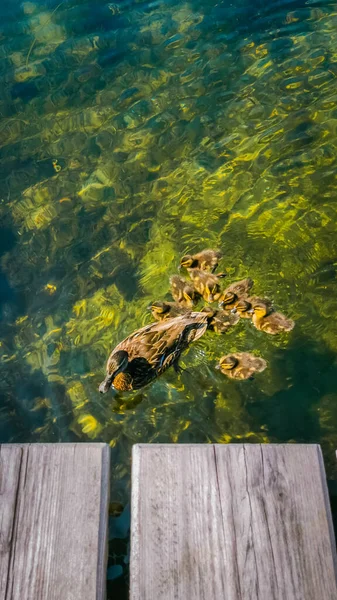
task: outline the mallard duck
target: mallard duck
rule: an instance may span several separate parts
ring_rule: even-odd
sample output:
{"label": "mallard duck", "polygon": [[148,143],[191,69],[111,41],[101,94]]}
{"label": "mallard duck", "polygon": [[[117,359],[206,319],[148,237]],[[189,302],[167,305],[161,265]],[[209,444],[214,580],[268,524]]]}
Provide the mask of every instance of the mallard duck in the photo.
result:
{"label": "mallard duck", "polygon": [[251,278],[248,278],[235,282],[234,282],[227,287],[222,293],[219,299],[219,306],[226,309],[226,310],[230,309],[235,308],[237,303],[241,298],[245,298],[252,287],[254,282]]}
{"label": "mallard duck", "polygon": [[187,308],[191,308],[196,305],[196,304],[200,298],[200,295],[191,283],[186,281],[186,280],[178,275],[174,275],[170,277],[171,293],[175,301],[182,306]]}
{"label": "mallard duck", "polygon": [[236,314],[226,311],[218,309],[214,309],[210,307],[204,307],[201,311],[209,315],[208,330],[213,331],[216,333],[221,334],[225,333],[234,325],[238,322],[240,318],[238,314]]}
{"label": "mallard duck", "polygon": [[107,375],[98,388],[101,393],[106,393],[112,387],[120,391],[128,391],[142,388],[165,372],[170,366],[174,366],[176,371],[180,371],[178,363],[182,352],[188,347],[190,343],[200,338],[207,329],[209,318],[206,313],[196,312],[191,312],[188,314],[179,316],[175,318],[153,323],[142,328],[133,333],[115,347],[108,359],[106,369]]}
{"label": "mallard duck", "polygon": [[267,366],[267,362],[261,358],[248,353],[232,353],[221,358],[216,368],[221,370],[221,372],[230,378],[235,379],[241,379],[241,380],[253,378],[254,373],[263,371]]}
{"label": "mallard duck", "polygon": [[266,301],[260,301],[256,302],[253,302],[252,306],[254,313],[252,317],[252,322],[257,329],[273,335],[286,331],[290,331],[295,327],[295,322],[279,312],[275,312],[273,308]]}
{"label": "mallard duck", "polygon": [[194,255],[189,254],[184,256],[180,259],[180,263],[179,268],[183,267],[187,269],[191,268],[195,268],[207,271],[214,273],[217,267],[222,256],[221,252],[217,250],[206,249]]}
{"label": "mallard duck", "polygon": [[154,301],[148,308],[151,312],[154,319],[158,321],[161,321],[165,319],[173,318],[187,313],[191,310],[174,302],[168,302]]}
{"label": "mallard duck", "polygon": [[252,319],[254,312],[253,307],[252,309],[253,302],[264,302],[268,306],[272,307],[272,302],[269,300],[256,297],[248,298],[241,298],[236,304],[234,309],[233,307],[233,312],[237,312],[241,318],[245,318]]}
{"label": "mallard duck", "polygon": [[188,269],[189,274],[193,282],[193,284],[197,292],[203,297],[206,302],[212,302],[216,301],[220,298],[221,294],[221,290],[219,277],[217,275],[209,273],[200,269]]}

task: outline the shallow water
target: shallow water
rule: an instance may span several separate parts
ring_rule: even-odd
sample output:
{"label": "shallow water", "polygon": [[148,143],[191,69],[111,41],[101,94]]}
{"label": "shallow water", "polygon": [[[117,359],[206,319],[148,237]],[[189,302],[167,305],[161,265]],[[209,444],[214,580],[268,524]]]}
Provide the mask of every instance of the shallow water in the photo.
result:
{"label": "shallow water", "polygon": [[[1,371],[0,440],[7,442],[105,441],[111,445],[113,465],[112,501],[125,507],[129,497],[131,445],[137,442],[319,442],[323,448],[329,479],[335,476],[334,450],[337,446],[337,170],[337,3],[331,2],[256,2],[237,0],[232,2],[122,1],[113,3],[73,1],[36,3],[5,0],[0,6],[0,210],[3,230],[0,240],[0,357]],[[249,275],[255,280],[255,292],[273,298],[278,308],[297,321],[295,331],[281,337],[266,336],[244,322],[223,338],[208,333],[183,359],[190,372],[179,377],[171,370],[151,386],[128,397],[100,396],[97,390],[109,350],[127,334],[151,320],[146,308],[151,300],[168,297],[168,277],[175,272],[181,254],[204,247],[220,247],[225,255],[220,267],[233,280]],[[232,382],[213,369],[217,358],[231,350],[254,350],[268,361],[269,368],[250,382]],[[115,521],[109,566],[120,565],[127,573],[127,541]],[[122,576],[110,583],[110,594],[126,595]]]}

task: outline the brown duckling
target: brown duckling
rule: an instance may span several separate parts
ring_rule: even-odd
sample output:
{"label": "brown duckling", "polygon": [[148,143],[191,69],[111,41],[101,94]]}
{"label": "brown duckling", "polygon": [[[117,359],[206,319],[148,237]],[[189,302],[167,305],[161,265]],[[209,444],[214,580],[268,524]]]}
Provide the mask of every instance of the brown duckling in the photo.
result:
{"label": "brown duckling", "polygon": [[273,308],[264,301],[253,302],[252,306],[254,313],[252,317],[252,322],[257,329],[273,335],[286,331],[290,331],[295,327],[295,322],[279,312],[275,312]]}
{"label": "brown duckling", "polygon": [[235,294],[239,297],[243,297],[243,296],[247,295],[253,286],[254,282],[251,278],[245,278],[245,279],[234,282],[227,287],[225,291],[231,292]]}
{"label": "brown duckling", "polygon": [[199,339],[207,331],[209,317],[206,313],[196,312],[191,313],[148,325],[134,332],[114,348],[108,359],[106,369],[106,376],[98,388],[101,393],[105,393],[112,387],[120,391],[129,391],[141,388],[157,378],[171,366],[180,371],[178,363],[182,352],[187,349],[190,343]]}
{"label": "brown duckling", "polygon": [[267,362],[261,358],[248,353],[232,353],[221,358],[216,368],[221,370],[222,373],[230,378],[242,380],[247,379],[252,379],[255,372],[263,372],[267,366]]}
{"label": "brown duckling", "polygon": [[154,301],[148,308],[151,312],[154,319],[158,321],[163,321],[161,320],[167,319],[174,318],[180,315],[190,312],[190,309],[189,309],[174,302],[168,302]]}
{"label": "brown duckling", "polygon": [[235,294],[233,292],[229,292],[225,290],[220,296],[219,301],[219,307],[222,309],[226,310],[230,310],[235,309],[236,305],[239,300],[239,297]]}
{"label": "brown duckling", "polygon": [[226,311],[218,309],[214,309],[210,307],[205,307],[200,311],[207,313],[210,317],[208,326],[208,330],[213,331],[216,333],[221,334],[225,333],[234,325],[238,322],[240,318],[236,312],[236,314]]}
{"label": "brown duckling", "polygon": [[192,308],[197,303],[200,298],[200,295],[191,283],[186,281],[185,279],[177,275],[174,275],[170,277],[171,293],[175,301],[184,307],[188,308]]}
{"label": "brown duckling", "polygon": [[214,273],[217,267],[222,256],[221,252],[217,250],[206,249],[194,255],[189,254],[184,256],[180,259],[180,263],[179,268],[183,267],[187,269],[199,269],[207,271]]}
{"label": "brown duckling", "polygon": [[254,313],[250,299],[246,299],[242,298],[238,300],[238,301],[232,311],[239,315],[240,318],[245,318],[252,319],[252,317]]}
{"label": "brown duckling", "polygon": [[254,312],[253,307],[252,309],[253,302],[263,302],[267,305],[272,307],[272,302],[269,300],[256,297],[248,298],[242,298],[237,302],[233,311],[238,313],[241,318],[245,318],[252,319]]}
{"label": "brown duckling", "polygon": [[236,282],[234,282],[231,284],[224,290],[219,299],[219,306],[224,309],[229,310],[235,308],[237,303],[241,298],[245,298],[252,287],[254,282],[251,278],[247,278]]}
{"label": "brown duckling", "polygon": [[206,302],[212,302],[216,301],[220,298],[221,294],[221,290],[219,278],[217,275],[209,273],[200,269],[188,269],[189,274],[193,282],[193,284],[198,293],[203,297]]}

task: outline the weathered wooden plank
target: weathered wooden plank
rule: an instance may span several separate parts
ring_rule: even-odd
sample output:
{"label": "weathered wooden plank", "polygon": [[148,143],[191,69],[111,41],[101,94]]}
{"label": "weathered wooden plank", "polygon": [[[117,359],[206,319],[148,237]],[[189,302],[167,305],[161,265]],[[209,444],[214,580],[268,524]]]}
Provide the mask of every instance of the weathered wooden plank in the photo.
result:
{"label": "weathered wooden plank", "polygon": [[14,524],[14,516],[16,512],[16,508],[19,484],[22,455],[22,449],[19,447],[12,447],[0,446],[0,593],[1,600],[5,597],[3,594],[7,586],[9,565],[11,546]]}
{"label": "weathered wooden plank", "polygon": [[219,447],[215,447],[215,455],[218,467],[220,493],[223,509],[223,520],[231,530],[230,538],[237,545],[236,562],[232,562],[234,553],[228,552],[225,563],[227,568],[227,581],[234,568],[236,581],[244,598],[291,598],[295,600],[303,600],[337,598],[336,578],[334,560],[335,552],[330,510],[325,491],[324,470],[319,446],[292,445],[276,446],[232,446],[226,454]]}
{"label": "weathered wooden plank", "polygon": [[30,445],[4,445],[0,446],[0,596],[0,600],[102,600],[105,596],[107,544],[109,449],[105,444],[34,444]]}
{"label": "weathered wooden plank", "polygon": [[320,447],[311,445],[135,445],[133,451],[131,549],[131,600],[196,600],[208,598],[215,600],[337,600],[336,569],[336,555],[330,508]]}

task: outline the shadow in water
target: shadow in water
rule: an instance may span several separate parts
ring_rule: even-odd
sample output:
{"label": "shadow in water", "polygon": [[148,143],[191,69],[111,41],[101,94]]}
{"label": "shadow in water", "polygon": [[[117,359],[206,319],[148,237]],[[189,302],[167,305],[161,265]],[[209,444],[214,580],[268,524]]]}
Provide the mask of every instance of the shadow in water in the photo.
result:
{"label": "shadow in water", "polygon": [[304,335],[298,335],[291,346],[284,350],[278,350],[275,354],[275,363],[289,382],[289,386],[275,393],[271,398],[261,395],[246,407],[249,412],[264,423],[271,439],[276,442],[282,443],[292,441],[299,443],[321,443],[324,436],[328,430],[326,420],[322,420],[318,409],[321,398],[336,392],[337,370],[336,355],[321,343],[319,347]]}
{"label": "shadow in water", "polygon": [[2,378],[0,401],[1,410],[0,431],[0,443],[7,443],[11,442],[24,443],[28,441],[32,443],[71,442],[79,442],[78,436],[72,431],[71,427],[73,420],[73,407],[64,387],[62,384],[49,382],[42,372],[37,370],[31,371],[25,363],[20,365],[16,364],[15,368],[8,368],[11,363],[7,363]]}

